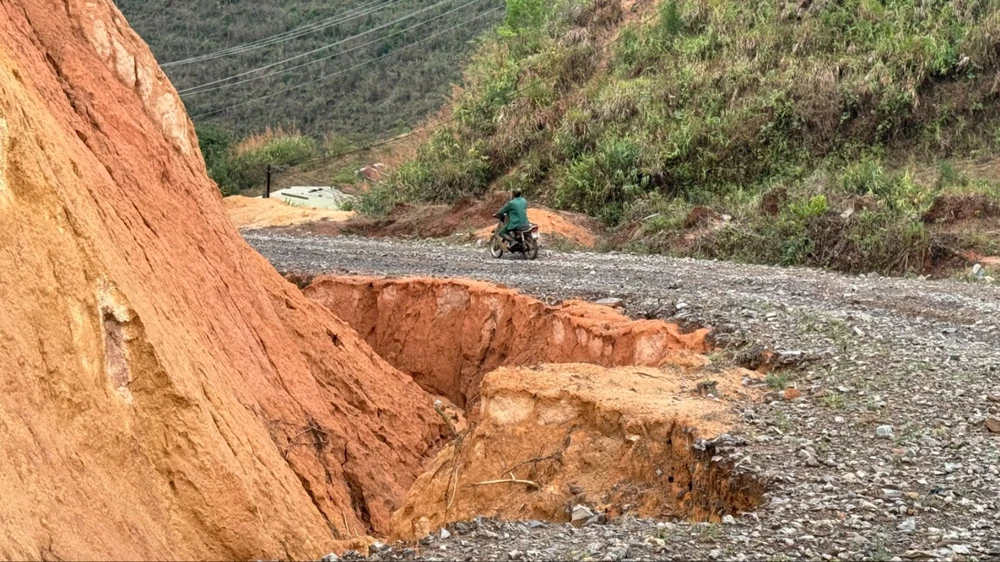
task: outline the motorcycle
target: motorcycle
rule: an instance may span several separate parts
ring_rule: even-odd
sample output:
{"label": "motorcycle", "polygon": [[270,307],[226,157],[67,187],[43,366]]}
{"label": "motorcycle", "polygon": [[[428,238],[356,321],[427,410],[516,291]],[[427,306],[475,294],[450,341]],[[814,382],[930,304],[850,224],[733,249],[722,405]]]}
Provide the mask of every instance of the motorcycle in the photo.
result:
{"label": "motorcycle", "polygon": [[489,244],[490,254],[495,258],[502,258],[505,252],[517,252],[522,254],[525,258],[533,260],[537,258],[539,253],[539,230],[537,225],[530,223],[509,233],[510,241],[501,237],[500,233],[505,226],[508,218],[506,215],[495,215],[499,222],[497,227],[494,231]]}

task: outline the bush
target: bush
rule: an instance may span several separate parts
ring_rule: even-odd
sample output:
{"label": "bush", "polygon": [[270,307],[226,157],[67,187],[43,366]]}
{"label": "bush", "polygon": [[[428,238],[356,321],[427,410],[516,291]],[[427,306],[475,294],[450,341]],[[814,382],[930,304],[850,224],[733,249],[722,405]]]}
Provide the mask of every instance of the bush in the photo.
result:
{"label": "bush", "polygon": [[238,143],[234,143],[232,136],[223,130],[216,127],[198,127],[199,140],[210,177],[215,180],[224,196],[233,195],[263,185],[266,180],[266,166],[292,166],[318,156],[317,144],[315,140],[297,133],[288,133],[281,130],[268,130],[263,133],[251,136]]}

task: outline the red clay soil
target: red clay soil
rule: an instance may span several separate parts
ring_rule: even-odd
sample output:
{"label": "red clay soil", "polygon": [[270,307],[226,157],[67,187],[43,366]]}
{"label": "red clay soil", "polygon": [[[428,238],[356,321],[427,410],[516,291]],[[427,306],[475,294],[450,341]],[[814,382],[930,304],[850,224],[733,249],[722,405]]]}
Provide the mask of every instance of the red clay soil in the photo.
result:
{"label": "red clay soil", "polygon": [[[375,218],[359,216],[344,222],[317,222],[289,227],[289,231],[330,235],[345,234],[370,237],[394,237],[443,238],[458,235],[466,235],[473,239],[488,238],[497,222],[493,216],[503,205],[509,196],[501,193],[495,193],[483,200],[463,199],[452,205],[430,205],[398,204],[387,217]],[[529,220],[539,225],[543,237],[558,236],[579,246],[589,248],[595,246],[599,224],[585,215],[536,207],[528,209]]]}
{"label": "red clay soil", "polygon": [[[445,448],[411,488],[404,507],[393,516],[393,537],[416,539],[449,523],[479,516],[568,522],[572,508],[580,503],[608,516],[677,517],[716,521],[723,515],[756,509],[762,501],[763,484],[745,475],[735,474],[729,465],[712,461],[712,451],[700,453],[691,448],[697,439],[711,439],[724,431],[732,419],[729,398],[745,398],[741,379],[751,374],[743,370],[695,369],[669,365],[658,368],[605,368],[580,364],[521,368],[503,368],[488,375],[483,382],[480,422]],[[717,396],[698,390],[710,378]]]}
{"label": "red clay soil", "polygon": [[936,197],[930,208],[923,217],[924,222],[931,224],[952,224],[963,221],[1000,217],[1000,204],[980,194],[956,194],[952,195],[941,195]]}
{"label": "red clay soil", "polygon": [[192,125],[178,96],[150,53],[110,0],[11,0],[0,3],[0,380],[0,489],[0,559],[209,559],[314,558],[367,531],[384,531],[429,450],[439,441],[443,426],[424,391],[376,355],[349,326],[299,292],[243,242],[225,214],[217,188],[207,177]]}
{"label": "red clay soil", "polygon": [[706,360],[698,354],[707,351],[706,329],[683,335],[676,325],[654,320],[633,321],[611,308],[572,300],[554,308],[510,289],[474,281],[432,279],[394,279],[325,276],[316,278],[303,292],[343,318],[386,360],[409,375],[428,392],[442,395],[463,408],[477,402],[482,376],[500,366],[536,365],[542,363],[591,363],[607,366],[631,365],[654,366],[669,361],[701,366]]}

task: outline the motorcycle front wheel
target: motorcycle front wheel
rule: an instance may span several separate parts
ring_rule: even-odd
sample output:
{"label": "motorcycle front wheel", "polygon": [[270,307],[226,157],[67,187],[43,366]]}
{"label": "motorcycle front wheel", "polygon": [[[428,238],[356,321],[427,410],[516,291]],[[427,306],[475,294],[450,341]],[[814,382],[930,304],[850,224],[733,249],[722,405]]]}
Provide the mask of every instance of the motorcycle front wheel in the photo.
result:
{"label": "motorcycle front wheel", "polygon": [[498,259],[503,257],[504,251],[500,237],[494,234],[490,240],[489,249],[491,256]]}

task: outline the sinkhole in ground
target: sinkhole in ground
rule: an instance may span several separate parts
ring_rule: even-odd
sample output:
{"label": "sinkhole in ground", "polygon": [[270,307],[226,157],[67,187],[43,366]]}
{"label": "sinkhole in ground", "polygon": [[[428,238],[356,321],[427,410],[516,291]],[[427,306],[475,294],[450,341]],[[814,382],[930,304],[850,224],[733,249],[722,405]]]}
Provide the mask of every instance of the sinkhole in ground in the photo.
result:
{"label": "sinkhole in ground", "polygon": [[674,325],[654,320],[632,320],[611,308],[573,300],[552,307],[506,288],[479,282],[435,279],[392,279],[361,277],[319,277],[303,288],[306,295],[326,306],[354,328],[384,360],[411,376],[425,391],[453,407],[439,409],[455,430],[452,440],[436,454],[396,508],[388,535],[403,539],[417,538],[448,524],[481,516],[515,519],[571,520],[573,506],[582,505],[611,518],[623,515],[708,521],[757,508],[761,503],[765,485],[752,475],[734,469],[735,460],[716,445],[733,422],[732,402],[754,399],[745,382],[757,373],[714,365],[705,355],[707,329],[684,334]]}

